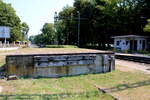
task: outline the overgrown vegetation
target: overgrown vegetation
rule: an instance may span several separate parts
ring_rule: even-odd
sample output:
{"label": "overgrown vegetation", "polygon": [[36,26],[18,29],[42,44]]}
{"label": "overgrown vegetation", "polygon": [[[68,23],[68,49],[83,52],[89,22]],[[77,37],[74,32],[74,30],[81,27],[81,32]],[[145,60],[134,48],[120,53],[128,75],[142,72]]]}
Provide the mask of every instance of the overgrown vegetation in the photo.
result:
{"label": "overgrown vegetation", "polygon": [[[2,87],[3,88],[1,93],[0,94],[3,95],[18,95],[11,98],[21,98],[23,97],[19,95],[27,95],[26,97],[32,97],[36,99],[34,100],[38,100],[38,98],[46,98],[58,100],[100,100],[98,99],[107,100],[113,100],[113,99],[110,95],[104,94],[98,91],[98,87],[107,89],[108,90],[116,90],[111,93],[114,95],[120,96],[121,97],[126,99],[124,100],[139,100],[143,99],[145,100],[149,100],[150,86],[150,79],[149,75],[147,75],[141,72],[137,71],[133,69],[134,70],[117,70],[109,73],[103,74],[92,74],[75,76],[56,78],[41,78],[37,79],[27,78],[22,78],[18,80],[4,81],[6,80],[0,79],[0,87]],[[41,52],[42,50],[45,52],[49,52],[49,51],[53,52],[57,52],[58,48],[50,48],[40,48],[42,49],[36,48],[38,49],[32,48],[27,48],[25,49],[20,49],[17,51],[6,51],[0,52],[0,53],[4,55],[0,55],[0,64],[4,64],[6,54],[27,53],[32,51],[32,53]],[[68,52],[72,50],[81,52],[86,50],[87,49],[71,48],[59,48],[60,50],[58,51],[68,50]],[[123,68],[127,69],[123,66],[116,66],[116,69]],[[45,95],[47,94],[48,96]]]}
{"label": "overgrown vegetation", "polygon": [[77,46],[69,45],[46,45],[46,48],[79,48]]}
{"label": "overgrown vegetation", "polygon": [[150,19],[147,20],[148,24],[147,23],[144,29],[144,31],[149,32],[150,32]]}
{"label": "overgrown vegetation", "polygon": [[[0,80],[0,84],[4,89],[2,93],[1,94],[11,95],[12,94],[17,94],[19,95],[24,94],[28,95],[37,94],[41,95],[42,94],[47,94],[51,95],[49,98],[54,96],[54,98],[56,94],[56,100],[74,100],[78,99],[85,100],[100,100],[98,99],[107,100],[112,100],[114,99],[110,96],[106,94],[99,92],[97,87],[96,86],[96,85],[107,89],[115,89],[115,92],[112,92],[112,94],[116,95],[116,94],[124,97],[128,97],[133,99],[140,100],[139,97],[141,97],[141,96],[146,99],[143,100],[147,100],[149,99],[148,95],[150,94],[141,91],[149,91],[150,87],[150,84],[145,84],[146,82],[148,83],[150,79],[150,77],[140,72],[135,71],[131,72],[125,72],[119,71],[118,70],[110,73],[102,74],[94,74],[75,76],[70,77],[54,78],[49,78],[29,79],[21,79],[13,81],[6,81]],[[135,96],[134,92],[137,92],[141,94]],[[140,87],[140,91],[136,91],[139,89]],[[136,84],[136,88],[135,86],[134,84]],[[30,86],[30,88],[26,87]]]}

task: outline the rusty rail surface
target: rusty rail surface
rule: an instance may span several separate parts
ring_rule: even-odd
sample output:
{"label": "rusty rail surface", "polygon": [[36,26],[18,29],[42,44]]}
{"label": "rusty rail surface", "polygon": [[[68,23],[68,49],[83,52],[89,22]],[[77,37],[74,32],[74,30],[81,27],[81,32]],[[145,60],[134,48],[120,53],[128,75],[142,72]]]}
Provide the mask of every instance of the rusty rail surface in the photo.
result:
{"label": "rusty rail surface", "polygon": [[131,61],[135,62],[142,63],[150,64],[150,56],[144,56],[134,55],[130,55],[126,54],[128,55],[124,54],[115,54],[115,57],[118,59]]}

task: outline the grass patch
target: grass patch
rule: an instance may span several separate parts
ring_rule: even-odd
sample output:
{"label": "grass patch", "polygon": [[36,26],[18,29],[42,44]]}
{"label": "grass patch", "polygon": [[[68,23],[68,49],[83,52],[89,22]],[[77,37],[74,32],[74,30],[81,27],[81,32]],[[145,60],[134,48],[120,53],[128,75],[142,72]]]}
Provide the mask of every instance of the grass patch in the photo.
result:
{"label": "grass patch", "polygon": [[[113,100],[113,98],[107,94],[99,93],[98,89],[94,86],[96,85],[107,88],[108,89],[114,88],[118,90],[114,92],[112,92],[116,95],[127,96],[129,95],[128,93],[130,92],[130,96],[132,97],[136,97],[133,99],[138,100],[138,96],[133,96],[137,94],[134,94],[137,89],[141,88],[141,90],[139,92],[143,90],[146,91],[146,90],[149,91],[150,89],[150,84],[141,84],[142,82],[150,80],[150,77],[140,72],[130,73],[132,72],[122,72],[118,70],[117,70],[110,73],[102,74],[93,74],[76,76],[70,77],[54,78],[50,78],[30,79],[23,79],[12,81],[6,81],[0,80],[0,86],[4,87],[4,89],[2,93],[0,93],[5,95],[12,94],[19,94],[17,95],[26,94],[30,95],[35,94],[45,94],[56,95],[58,96],[57,100],[59,100],[60,97],[61,99],[62,94],[67,94],[67,97],[61,100],[77,100],[75,99],[82,100],[99,100],[99,98],[102,98],[102,100]],[[133,84],[137,85],[137,87],[131,86],[131,84]],[[141,93],[140,96],[143,94],[145,97],[146,93]],[[126,88],[122,90],[119,88],[124,88],[124,87]],[[149,92],[146,94],[149,95]],[[144,100],[148,100],[148,97],[147,99]]]}
{"label": "grass patch", "polygon": [[71,45],[46,45],[46,48],[79,48],[77,46]]}
{"label": "grass patch", "polygon": [[84,93],[80,93],[68,94],[70,93],[62,94],[50,94],[52,95],[48,94],[39,95],[41,94],[37,95],[37,94],[34,95],[14,95],[0,96],[0,99],[5,100],[17,100],[15,99],[20,100],[100,100],[98,99],[107,100],[114,100],[112,97],[106,94],[104,94],[98,91],[91,91],[93,92]]}
{"label": "grass patch", "polygon": [[[150,76],[140,72],[141,71],[123,71],[117,70],[112,72],[104,74],[92,74],[76,76],[69,77],[55,78],[51,78],[27,79],[23,79],[11,81],[0,80],[0,86],[3,88],[1,93],[0,94],[5,95],[17,95],[19,96],[9,97],[13,99],[9,99],[12,100],[14,99],[12,98],[22,98],[23,93],[24,94],[28,96],[26,97],[31,97],[31,99],[33,94],[33,99],[31,100],[47,100],[52,98],[52,100],[104,100],[112,100],[114,99],[110,96],[106,94],[99,92],[95,85],[102,87],[103,87],[109,90],[114,89],[117,91],[113,92],[112,93],[112,94],[118,97],[123,97],[120,99],[129,100],[149,100],[150,98],[150,94],[149,96],[150,90],[150,85],[149,80],[150,82]],[[2,66],[5,62],[5,56],[8,54],[12,54],[12,53],[16,54],[24,52],[36,53],[45,51],[46,52],[59,52],[59,51],[68,52],[72,51],[75,52],[80,50],[81,51],[86,51],[83,49],[84,50],[77,48],[72,48],[66,49],[68,48],[63,48],[58,51],[58,50],[59,49],[46,48],[38,49],[28,48],[26,49],[20,49],[16,51],[12,51],[0,52],[0,53],[4,55],[0,55],[0,63]],[[45,98],[43,99],[37,99],[39,98]],[[118,66],[121,67],[125,67],[123,66]],[[65,50],[67,49],[68,51]],[[45,95],[48,94],[47,96]]]}
{"label": "grass patch", "polygon": [[4,65],[5,63],[5,56],[0,55],[0,67]]}

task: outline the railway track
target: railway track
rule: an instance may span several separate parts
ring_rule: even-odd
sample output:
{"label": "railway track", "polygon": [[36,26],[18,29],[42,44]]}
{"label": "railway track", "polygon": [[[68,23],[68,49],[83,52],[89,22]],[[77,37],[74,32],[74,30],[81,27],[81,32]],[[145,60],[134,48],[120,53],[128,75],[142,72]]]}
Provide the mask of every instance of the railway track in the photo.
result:
{"label": "railway track", "polygon": [[140,63],[150,64],[150,56],[144,56],[131,54],[120,54],[116,53],[115,55],[116,59],[126,60]]}

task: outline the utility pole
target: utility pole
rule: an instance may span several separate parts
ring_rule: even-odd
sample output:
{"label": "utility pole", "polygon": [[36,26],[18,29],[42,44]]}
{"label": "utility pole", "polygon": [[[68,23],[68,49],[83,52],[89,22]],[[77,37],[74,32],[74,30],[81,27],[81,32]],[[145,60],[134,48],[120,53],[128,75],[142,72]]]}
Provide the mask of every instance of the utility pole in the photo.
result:
{"label": "utility pole", "polygon": [[[5,48],[6,46],[7,39],[6,36],[6,27],[4,27],[3,31],[5,36],[4,45]],[[5,13],[7,13],[6,4],[4,9]]]}
{"label": "utility pole", "polygon": [[[72,18],[73,15],[72,14],[70,19],[70,17],[59,17],[57,14],[57,12],[55,12],[54,21],[54,26],[58,20],[64,19],[68,19],[72,20],[73,19],[78,20],[78,27],[77,40],[77,46],[80,46],[80,30],[81,20],[89,20],[86,18],[81,18],[80,12],[78,11],[77,10],[78,17],[76,17]],[[56,28],[55,31],[57,31]],[[57,37],[58,37],[58,36],[57,35]]]}
{"label": "utility pole", "polygon": [[[57,12],[55,12],[54,17],[54,23],[55,33],[57,33],[56,26],[56,24],[58,19]],[[56,43],[53,43],[58,45],[58,34],[56,34],[56,41],[53,41]]]}
{"label": "utility pole", "polygon": [[6,33],[5,26],[3,30],[5,31],[3,31],[5,36],[4,45],[5,48],[6,46]]}
{"label": "utility pole", "polygon": [[78,15],[78,46],[80,46],[80,13],[81,12],[77,11]]}

